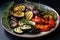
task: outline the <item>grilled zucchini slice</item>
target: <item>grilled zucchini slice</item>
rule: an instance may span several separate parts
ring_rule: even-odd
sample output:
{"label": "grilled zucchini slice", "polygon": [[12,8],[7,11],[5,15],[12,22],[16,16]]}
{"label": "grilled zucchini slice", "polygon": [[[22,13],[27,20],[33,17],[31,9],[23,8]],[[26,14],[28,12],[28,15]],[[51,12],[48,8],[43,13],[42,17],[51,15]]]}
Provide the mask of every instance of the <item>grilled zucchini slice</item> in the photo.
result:
{"label": "grilled zucchini slice", "polygon": [[23,31],[19,28],[21,27],[17,27],[16,29],[15,27],[13,31],[17,33],[23,33]]}

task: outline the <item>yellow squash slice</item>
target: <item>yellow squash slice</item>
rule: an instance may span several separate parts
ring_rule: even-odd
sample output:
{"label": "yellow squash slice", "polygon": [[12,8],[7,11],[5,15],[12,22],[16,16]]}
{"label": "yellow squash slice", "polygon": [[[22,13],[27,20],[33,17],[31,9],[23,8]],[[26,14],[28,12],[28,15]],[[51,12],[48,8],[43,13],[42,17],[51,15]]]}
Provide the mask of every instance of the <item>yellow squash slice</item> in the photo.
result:
{"label": "yellow squash slice", "polygon": [[14,11],[24,11],[25,10],[25,6],[21,4],[13,8]]}
{"label": "yellow squash slice", "polygon": [[31,11],[27,11],[25,14],[27,20],[31,20],[33,16],[33,12]]}
{"label": "yellow squash slice", "polygon": [[22,12],[18,11],[14,13],[13,16],[18,17],[24,17],[24,12]]}

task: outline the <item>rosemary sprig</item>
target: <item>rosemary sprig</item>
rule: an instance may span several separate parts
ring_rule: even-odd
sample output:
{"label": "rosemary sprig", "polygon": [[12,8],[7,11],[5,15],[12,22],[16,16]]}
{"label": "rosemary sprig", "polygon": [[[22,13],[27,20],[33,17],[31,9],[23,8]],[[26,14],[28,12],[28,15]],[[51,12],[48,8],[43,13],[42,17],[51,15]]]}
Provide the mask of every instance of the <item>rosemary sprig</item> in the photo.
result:
{"label": "rosemary sprig", "polygon": [[6,10],[3,15],[2,18],[2,22],[6,27],[10,28],[8,16],[9,16],[11,7],[14,5],[14,2],[11,2],[10,5],[7,6]]}
{"label": "rosemary sprig", "polygon": [[26,0],[24,1],[27,5],[32,4],[30,1]]}

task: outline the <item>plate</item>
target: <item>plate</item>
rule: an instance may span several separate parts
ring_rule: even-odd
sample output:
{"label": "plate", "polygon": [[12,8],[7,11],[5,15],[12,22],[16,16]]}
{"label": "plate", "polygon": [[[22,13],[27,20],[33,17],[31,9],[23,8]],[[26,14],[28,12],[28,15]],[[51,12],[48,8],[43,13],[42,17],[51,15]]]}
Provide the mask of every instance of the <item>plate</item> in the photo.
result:
{"label": "plate", "polygon": [[5,25],[3,25],[2,21],[2,17],[1,19],[2,27],[8,32],[13,35],[20,37],[31,38],[39,37],[47,35],[52,32],[56,29],[57,29],[57,28],[59,24],[59,14],[56,12],[57,11],[52,8],[46,5],[37,3],[39,5],[45,6],[43,7],[46,9],[51,10],[55,12],[57,18],[55,27],[51,29],[51,30],[46,32],[42,32],[38,34],[34,35],[26,34],[17,34],[13,32],[12,33],[12,29],[8,29]]}

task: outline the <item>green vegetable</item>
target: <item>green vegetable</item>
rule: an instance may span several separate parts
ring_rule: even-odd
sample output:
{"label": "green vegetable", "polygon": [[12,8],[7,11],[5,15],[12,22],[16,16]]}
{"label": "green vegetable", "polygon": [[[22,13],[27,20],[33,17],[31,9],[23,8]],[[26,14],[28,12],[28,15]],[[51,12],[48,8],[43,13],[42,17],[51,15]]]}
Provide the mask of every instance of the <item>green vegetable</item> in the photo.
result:
{"label": "green vegetable", "polygon": [[27,4],[31,4],[31,2],[29,1],[25,0],[23,1]]}
{"label": "green vegetable", "polygon": [[36,9],[37,9],[43,12],[47,11],[49,9],[45,9],[45,6],[44,6],[40,4],[36,3],[35,4]]}
{"label": "green vegetable", "polygon": [[36,23],[32,21],[29,21],[23,18],[24,19],[21,19],[22,22],[28,25],[30,25],[34,26]]}
{"label": "green vegetable", "polygon": [[16,29],[15,27],[13,31],[17,33],[23,33],[23,31],[19,28],[21,27],[17,27]]}
{"label": "green vegetable", "polygon": [[21,29],[26,30],[27,29],[31,29],[31,26],[29,25],[25,25],[21,26]]}
{"label": "green vegetable", "polygon": [[10,27],[9,22],[8,15],[9,17],[11,7],[13,6],[14,2],[11,2],[9,6],[8,4],[8,6],[2,17],[2,23],[9,28]]}
{"label": "green vegetable", "polygon": [[34,26],[36,23],[32,21],[28,21],[29,23],[29,24]]}

